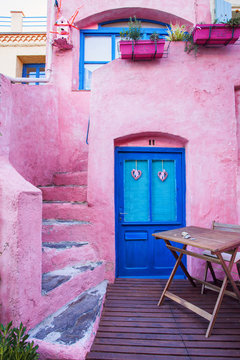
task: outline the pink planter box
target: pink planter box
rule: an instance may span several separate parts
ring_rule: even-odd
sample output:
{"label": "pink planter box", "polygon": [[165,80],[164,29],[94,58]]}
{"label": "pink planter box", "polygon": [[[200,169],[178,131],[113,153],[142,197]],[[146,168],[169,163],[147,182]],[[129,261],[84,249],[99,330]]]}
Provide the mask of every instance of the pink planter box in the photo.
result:
{"label": "pink planter box", "polygon": [[154,58],[160,58],[163,56],[165,40],[161,39],[162,40],[157,40],[155,45],[155,42],[150,40],[125,41],[120,41],[120,46],[121,58],[123,59],[144,60],[150,60]]}
{"label": "pink planter box", "polygon": [[238,39],[240,35],[240,27],[230,28],[232,27],[227,26],[224,24],[197,24],[194,29],[193,32],[193,39],[194,43],[201,45],[224,45],[231,44],[235,43]]}

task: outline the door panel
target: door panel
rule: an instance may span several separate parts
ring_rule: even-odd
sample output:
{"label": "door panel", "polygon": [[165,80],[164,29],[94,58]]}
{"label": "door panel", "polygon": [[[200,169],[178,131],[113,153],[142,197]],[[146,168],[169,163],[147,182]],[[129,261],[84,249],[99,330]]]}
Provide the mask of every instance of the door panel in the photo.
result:
{"label": "door panel", "polygon": [[[152,163],[152,220],[156,222],[161,221],[176,221],[177,214],[176,201],[176,168],[174,160],[166,161],[157,160],[153,160]],[[162,182],[157,175],[159,171],[159,169],[163,169],[163,165],[166,172],[167,170],[168,175],[165,181]],[[161,204],[159,203],[159,199],[161,199]]]}
{"label": "door panel", "polygon": [[[153,238],[152,233],[179,227],[185,226],[185,157],[184,149],[146,148],[124,148],[118,147],[115,153],[115,197],[116,219],[116,260],[117,265],[116,276],[121,277],[155,277],[164,278],[168,277],[176,260],[166,247],[163,241]],[[159,177],[159,173],[165,169],[168,174],[163,182]],[[180,279],[184,277],[182,272],[179,269],[177,275]]]}
{"label": "door panel", "polygon": [[137,162],[139,169],[141,168],[142,173],[140,178],[135,181],[131,174],[131,171],[136,168],[136,162],[132,160],[124,160],[124,184],[123,188],[124,194],[124,220],[127,222],[137,221],[141,222],[149,220],[149,191],[148,162],[146,159],[145,161],[141,160]]}

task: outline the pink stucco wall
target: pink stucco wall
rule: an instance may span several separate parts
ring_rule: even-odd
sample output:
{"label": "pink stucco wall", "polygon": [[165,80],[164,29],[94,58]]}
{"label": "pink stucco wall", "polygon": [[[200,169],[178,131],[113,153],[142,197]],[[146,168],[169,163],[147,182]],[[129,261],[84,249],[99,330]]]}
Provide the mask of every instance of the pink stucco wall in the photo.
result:
{"label": "pink stucco wall", "polygon": [[1,285],[0,289],[1,303],[1,322],[5,323],[11,319],[17,324],[22,321],[28,326],[34,316],[41,293],[41,215],[42,198],[41,192],[23,178],[11,165],[4,156],[0,160],[1,169],[0,176],[0,186],[1,192],[0,196],[1,234],[1,248],[0,265]]}
{"label": "pink stucco wall", "polygon": [[59,135],[58,114],[58,101],[56,88],[51,85],[36,86],[32,86],[16,84],[12,86],[12,96],[13,102],[10,141],[10,160],[18,172],[23,175],[25,179],[36,185],[47,184],[51,183],[52,175],[58,168],[59,153],[58,142]]}
{"label": "pink stucco wall", "polygon": [[[217,49],[202,48],[197,56],[185,54],[183,43],[171,43],[168,58],[151,62],[137,62],[116,60],[94,72],[91,101],[91,123],[88,177],[88,201],[95,206],[98,215],[97,222],[101,235],[101,241],[106,241],[109,247],[102,247],[105,256],[114,258],[114,140],[134,134],[143,135],[149,132],[161,135],[166,142],[174,136],[186,139],[186,184],[187,188],[186,201],[186,216],[187,224],[210,227],[213,219],[228,223],[236,223],[238,219],[237,208],[237,186],[236,177],[238,166],[238,156],[237,127],[235,111],[235,86],[239,85],[240,71],[237,66],[240,56],[237,46]],[[190,271],[198,272],[201,268],[198,261],[189,262]]]}
{"label": "pink stucco wall", "polygon": [[41,192],[21,176],[12,165],[9,161],[9,154],[11,150],[11,132],[14,121],[12,114],[15,104],[12,86],[8,80],[1,76],[0,81],[1,94],[0,95],[0,105],[1,123],[0,130],[2,134],[0,139],[1,143],[0,158],[0,227],[1,238],[0,245],[0,270],[1,284],[0,288],[1,308],[1,322],[5,323],[11,319],[17,324],[22,321],[27,325],[29,325],[34,316],[41,293],[41,220],[42,199]]}

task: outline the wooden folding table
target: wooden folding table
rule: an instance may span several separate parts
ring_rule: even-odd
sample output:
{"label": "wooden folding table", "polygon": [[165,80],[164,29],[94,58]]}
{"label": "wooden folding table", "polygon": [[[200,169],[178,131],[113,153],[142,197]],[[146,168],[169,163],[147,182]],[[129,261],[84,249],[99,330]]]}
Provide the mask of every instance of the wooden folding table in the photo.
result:
{"label": "wooden folding table", "polygon": [[[175,265],[163,291],[158,304],[160,306],[166,297],[180,304],[196,313],[209,321],[208,329],[205,336],[208,337],[210,336],[223,299],[224,294],[234,297],[240,301],[240,292],[231,274],[232,269],[238,248],[240,245],[240,233],[221,231],[191,226],[152,234],[155,238],[164,240],[167,247],[172,253],[176,260]],[[204,284],[210,289],[219,292],[214,309],[212,313],[206,311],[174,294],[168,290],[179,266],[180,266],[193,287],[196,286],[195,281]],[[208,261],[213,263],[220,264],[225,273],[225,276],[221,286],[219,287],[201,279],[198,279],[191,276],[182,262],[182,258],[184,254]],[[188,246],[195,248],[211,251],[216,257],[207,257],[202,254],[191,249],[187,249]],[[222,254],[223,252],[227,252],[231,254],[231,258],[228,267],[223,259]],[[171,241],[183,244],[182,248],[172,245]],[[234,291],[225,290],[229,281]],[[189,234],[190,238],[184,238],[183,231]]]}

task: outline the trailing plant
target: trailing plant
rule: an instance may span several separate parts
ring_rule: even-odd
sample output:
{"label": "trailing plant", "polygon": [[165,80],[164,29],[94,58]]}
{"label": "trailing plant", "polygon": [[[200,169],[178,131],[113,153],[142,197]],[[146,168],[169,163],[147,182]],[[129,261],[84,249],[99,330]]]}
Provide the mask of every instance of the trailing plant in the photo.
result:
{"label": "trailing plant", "polygon": [[155,41],[159,40],[159,34],[155,32],[150,35],[150,39],[151,41]]}
{"label": "trailing plant", "polygon": [[168,29],[168,35],[166,38],[166,40],[171,41],[184,41],[188,40],[188,36],[187,29],[185,25],[181,25],[175,24],[177,25],[170,24],[170,29]]}
{"label": "trailing plant", "polygon": [[126,30],[122,30],[120,33],[121,39],[132,40],[138,40],[142,37],[141,28],[141,21],[137,20],[136,16],[132,17],[134,18],[130,17],[129,20],[128,25],[128,29]]}
{"label": "trailing plant", "polygon": [[225,14],[225,19],[221,21],[219,19],[215,19],[213,23],[214,24],[225,24],[232,28],[240,26],[240,16],[239,11],[236,11],[237,15],[232,17],[231,19],[227,20],[227,18]]}
{"label": "trailing plant", "polygon": [[198,45],[196,43],[195,44],[193,39],[192,30],[191,32],[187,34],[186,39],[185,47],[184,51],[188,54],[192,51],[194,51],[195,56],[197,55],[198,49]]}
{"label": "trailing plant", "polygon": [[34,342],[29,343],[27,340],[29,336],[26,332],[26,326],[25,328],[21,322],[19,328],[13,327],[11,322],[4,326],[0,323],[0,360],[36,360],[40,358],[37,352],[38,346],[34,346]]}

